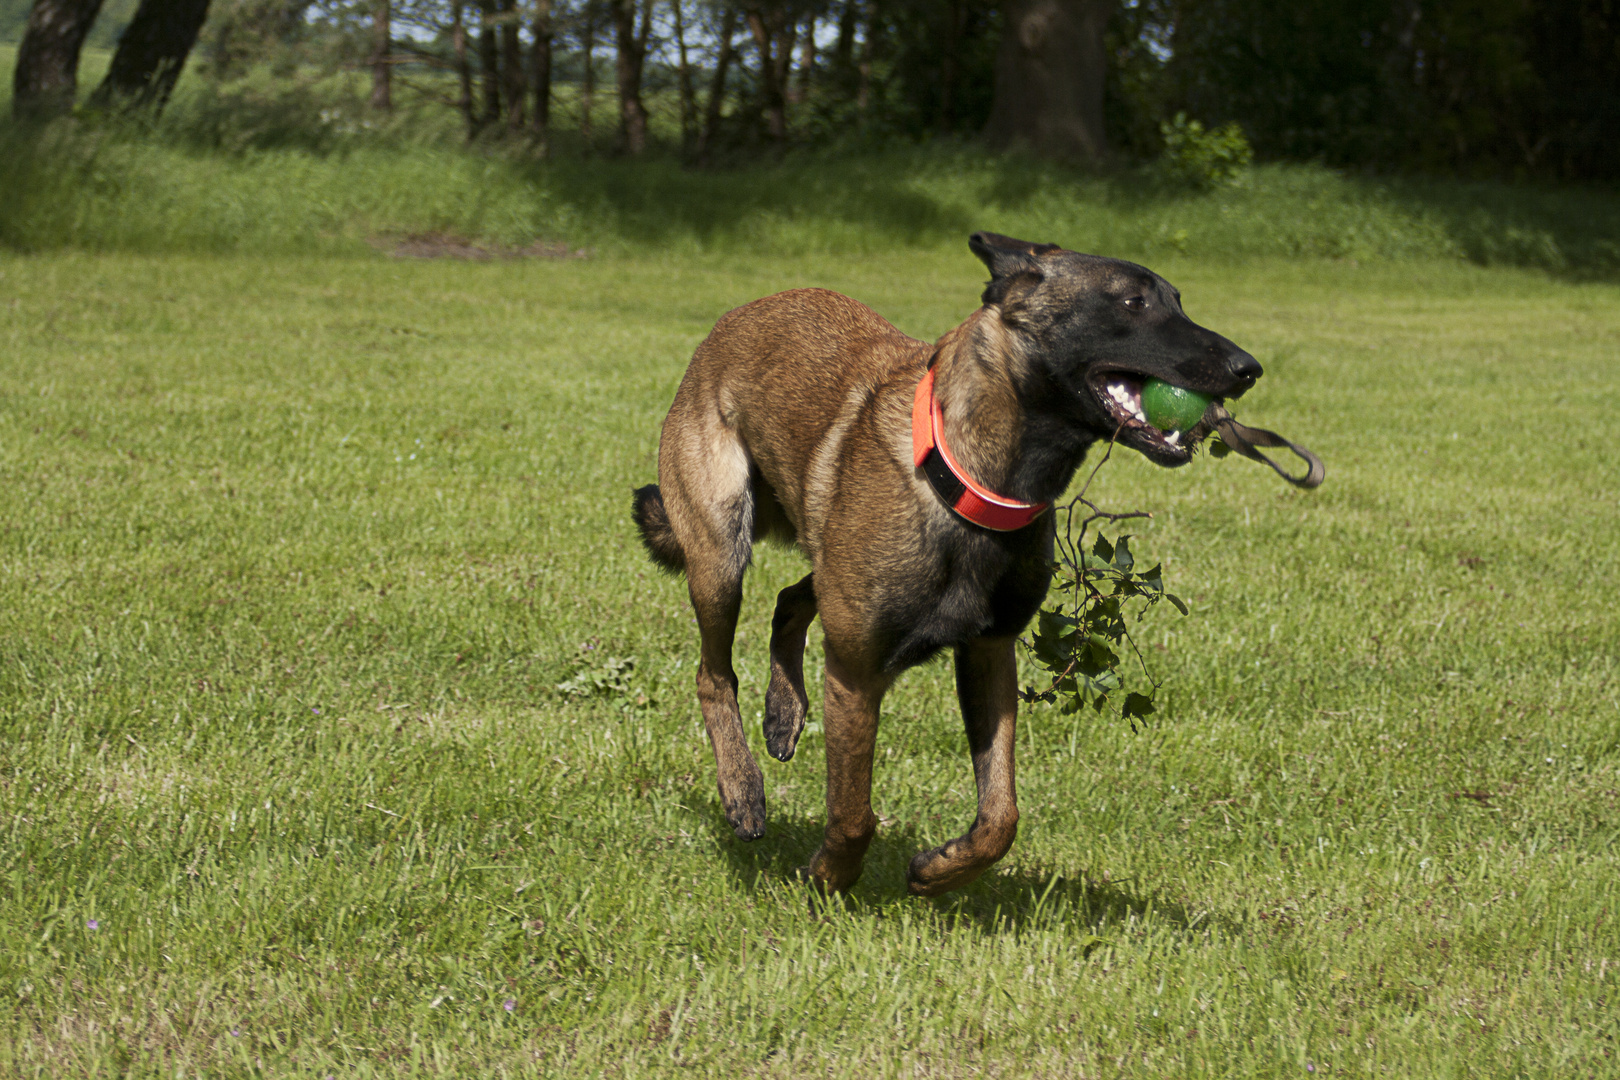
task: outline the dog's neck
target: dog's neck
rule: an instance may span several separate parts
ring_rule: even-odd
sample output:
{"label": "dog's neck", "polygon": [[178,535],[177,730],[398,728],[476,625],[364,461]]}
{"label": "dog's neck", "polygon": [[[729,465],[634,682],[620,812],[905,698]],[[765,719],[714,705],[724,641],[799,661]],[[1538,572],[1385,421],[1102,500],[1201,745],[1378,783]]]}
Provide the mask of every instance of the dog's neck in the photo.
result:
{"label": "dog's neck", "polygon": [[977,482],[1009,498],[1031,502],[1051,501],[1063,493],[1093,437],[1039,399],[1051,395],[1033,393],[1029,384],[1037,378],[1026,358],[1023,345],[991,308],[982,308],[937,341],[934,354],[935,392],[943,413],[945,441],[960,464]]}

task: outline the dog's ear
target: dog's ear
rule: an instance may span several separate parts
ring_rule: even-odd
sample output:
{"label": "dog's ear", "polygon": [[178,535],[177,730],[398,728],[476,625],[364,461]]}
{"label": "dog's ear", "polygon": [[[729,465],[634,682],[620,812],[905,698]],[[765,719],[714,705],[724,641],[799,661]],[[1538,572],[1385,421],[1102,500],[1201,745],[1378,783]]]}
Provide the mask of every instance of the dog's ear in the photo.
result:
{"label": "dog's ear", "polygon": [[1011,295],[1040,283],[1045,277],[1037,256],[1059,249],[1059,245],[1028,242],[989,232],[978,232],[969,237],[969,248],[985,263],[992,277],[981,298],[984,304],[1004,304]]}

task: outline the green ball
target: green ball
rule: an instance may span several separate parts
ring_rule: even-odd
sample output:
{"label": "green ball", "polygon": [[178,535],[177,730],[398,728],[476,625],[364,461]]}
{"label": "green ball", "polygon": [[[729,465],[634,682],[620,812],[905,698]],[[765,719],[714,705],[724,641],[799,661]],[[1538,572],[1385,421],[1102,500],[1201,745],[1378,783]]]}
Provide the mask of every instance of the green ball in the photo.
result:
{"label": "green ball", "polygon": [[1150,378],[1144,383],[1141,395],[1143,412],[1151,424],[1163,431],[1187,431],[1198,424],[1213,398],[1194,391],[1176,386],[1156,378]]}

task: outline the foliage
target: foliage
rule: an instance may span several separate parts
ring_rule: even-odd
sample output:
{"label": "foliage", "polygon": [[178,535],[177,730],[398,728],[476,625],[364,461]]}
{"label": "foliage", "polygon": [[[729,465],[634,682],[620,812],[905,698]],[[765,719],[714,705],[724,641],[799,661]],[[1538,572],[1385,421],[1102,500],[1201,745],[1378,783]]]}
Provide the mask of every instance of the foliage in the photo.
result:
{"label": "foliage", "polygon": [[[1244,399],[1243,420],[1303,433],[1335,466],[1333,482],[1305,499],[1248,463],[1163,470],[1121,451],[1086,497],[1156,511],[1130,545],[1157,553],[1193,617],[1153,620],[1139,644],[1168,675],[1151,737],[1048,705],[1023,706],[1018,731],[1019,838],[1008,858],[971,887],[936,902],[905,895],[906,861],[973,821],[972,772],[948,666],[906,672],[885,699],[873,796],[882,821],[850,904],[811,915],[791,874],[814,850],[825,814],[818,634],[810,642],[811,721],[792,763],[767,758],[759,732],[774,595],[806,571],[798,555],[761,545],[751,568],[734,665],[768,790],[769,833],[744,845],[724,825],[691,675],[698,639],[684,587],[651,568],[628,520],[628,491],[655,476],[658,426],[692,350],[722,311],[774,289],[819,284],[861,299],[917,337],[937,337],[973,308],[982,271],[958,238],[951,248],[776,256],[735,248],[488,263],[240,254],[0,253],[0,479],[12,495],[0,534],[0,1075],[11,1076],[994,1076],[1605,1076],[1619,1038],[1612,921],[1619,908],[1620,507],[1615,498],[1620,288],[1444,262],[1157,260],[1198,318],[1254,351],[1268,373]],[[593,636],[656,701],[559,694]],[[387,158],[353,163],[389,184]]]}
{"label": "foliage", "polygon": [[[1184,601],[1164,588],[1160,564],[1139,571],[1126,534],[1111,538],[1098,531],[1088,550],[1086,535],[1091,524],[1152,517],[1147,512],[1107,513],[1085,498],[1085,492],[1114,449],[1111,442],[1079,494],[1057,510],[1065,519],[1056,544],[1057,564],[1054,575],[1055,603],[1041,610],[1030,638],[1025,643],[1036,663],[1050,678],[1045,688],[1026,687],[1019,696],[1027,702],[1056,702],[1065,716],[1088,706],[1099,714],[1119,697],[1118,711],[1133,727],[1154,713],[1159,682],[1152,676],[1132,629],[1155,604],[1167,600],[1185,617],[1189,609]],[[1127,649],[1146,685],[1131,690],[1130,662],[1121,663]],[[1075,534],[1076,514],[1082,516]]]}
{"label": "foliage", "polygon": [[637,661],[635,657],[621,657],[601,654],[600,642],[595,638],[581,645],[577,667],[569,677],[556,685],[555,690],[567,700],[576,701],[594,698],[606,699],[644,707],[651,703],[647,695],[636,686],[635,673]]}
{"label": "foliage", "polygon": [[1612,135],[1620,124],[1620,10],[1606,0],[1408,0],[1349,0],[1303,5],[1271,0],[1175,0],[1164,99],[1194,115],[1240,122],[1263,158],[1323,159],[1333,164],[1460,173],[1595,179],[1620,177],[1620,151]]}
{"label": "foliage", "polygon": [[1158,165],[1163,173],[1174,182],[1205,190],[1236,183],[1248,172],[1254,153],[1238,124],[1230,123],[1209,131],[1197,120],[1188,120],[1185,113],[1178,112],[1172,120],[1161,123],[1160,129],[1164,150]]}
{"label": "foliage", "polygon": [[[1611,0],[1345,0],[1302,4],[1271,0],[1131,0],[1114,5],[1106,27],[1103,83],[1108,136],[1127,161],[1152,162],[1165,146],[1161,126],[1181,113],[1202,118],[1216,132],[1238,123],[1261,160],[1319,161],[1339,167],[1483,177],[1605,181],[1620,177],[1620,94],[1620,15]],[[992,0],[774,0],[745,6],[732,0],[684,0],[678,35],[673,0],[656,0],[644,74],[645,92],[676,97],[683,62],[695,95],[684,123],[663,129],[661,142],[691,159],[753,158],[783,146],[765,134],[763,68],[743,8],[767,13],[778,30],[773,49],[787,51],[787,145],[874,145],[976,134],[988,118],[1001,33],[1000,5]],[[534,47],[535,0],[461,6],[464,48],[453,45],[457,5],[448,0],[393,0],[390,70],[441,111],[463,116],[462,131],[492,142],[530,137],[486,114],[490,86],[509,75],[501,68]],[[287,78],[362,73],[372,63],[375,4],[358,0],[216,0],[199,47],[200,73],[231,81],[262,65]],[[615,148],[614,45],[605,0],[550,0],[555,87],[578,95],[587,65],[594,69],[596,110],[589,134],[581,131],[582,112],[563,122],[587,149]],[[718,33],[726,10],[736,16],[735,48],[710,142],[699,152],[695,135],[719,52]],[[110,45],[134,0],[111,0],[91,40]],[[26,0],[0,0],[0,41],[23,25]],[[485,35],[517,34],[517,53],[479,48]],[[457,74],[463,61],[474,85],[473,101],[464,99]]]}

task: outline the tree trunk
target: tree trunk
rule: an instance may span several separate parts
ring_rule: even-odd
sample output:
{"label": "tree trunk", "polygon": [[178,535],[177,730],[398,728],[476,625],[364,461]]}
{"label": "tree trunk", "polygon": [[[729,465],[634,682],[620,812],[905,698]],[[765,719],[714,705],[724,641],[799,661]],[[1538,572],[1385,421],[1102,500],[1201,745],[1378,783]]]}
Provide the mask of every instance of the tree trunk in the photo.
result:
{"label": "tree trunk", "polygon": [[787,107],[792,98],[791,81],[793,52],[797,31],[797,22],[787,10],[785,3],[778,19],[774,55],[776,70],[776,82],[783,100],[783,139],[786,135]]}
{"label": "tree trunk", "polygon": [[457,105],[463,115],[469,139],[476,134],[478,124],[474,111],[474,100],[471,71],[467,53],[464,0],[454,0],[453,9],[452,44],[454,59],[459,85],[459,94]]}
{"label": "tree trunk", "polygon": [[76,73],[81,49],[100,9],[102,0],[35,0],[16,56],[13,84],[13,114],[20,119],[39,119],[70,112],[75,102],[77,86]]}
{"label": "tree trunk", "polygon": [[612,13],[615,24],[617,49],[616,80],[620,105],[622,145],[625,152],[637,156],[645,149],[647,113],[641,98],[642,71],[646,48],[646,29],[638,32],[636,0],[612,0]]}
{"label": "tree trunk", "polygon": [[92,102],[103,107],[118,105],[131,109],[149,108],[155,113],[161,111],[167,102],[208,14],[210,0],[142,0],[133,19],[123,32],[106,77],[92,96]]}
{"label": "tree trunk", "polygon": [[372,71],[373,78],[370,102],[372,108],[381,111],[392,111],[391,85],[391,0],[374,0],[374,13]]}
{"label": "tree trunk", "polygon": [[943,38],[943,53],[940,69],[940,97],[936,127],[940,134],[947,135],[954,131],[957,92],[960,75],[961,34],[965,15],[963,0],[949,0],[944,6],[943,14],[946,21]]}
{"label": "tree trunk", "polygon": [[719,39],[719,50],[706,104],[704,123],[698,139],[696,153],[700,160],[706,158],[714,139],[720,119],[724,101],[726,74],[733,57],[733,39],[736,29],[736,10],[729,4],[724,11]]}
{"label": "tree trunk", "polygon": [[787,19],[779,6],[773,6],[768,14],[758,5],[745,8],[747,18],[759,55],[761,77],[762,103],[769,138],[779,143],[786,141],[786,112],[784,51],[791,52],[791,35],[784,33],[781,25]]}
{"label": "tree trunk", "polygon": [[595,61],[594,54],[597,25],[595,5],[587,2],[583,35],[584,68],[581,98],[581,136],[588,152],[593,134],[592,115],[595,91]]}
{"label": "tree trunk", "polygon": [[789,91],[789,104],[798,105],[808,100],[814,75],[817,54],[815,37],[816,17],[813,12],[806,16],[805,31],[801,47],[797,86]]}
{"label": "tree trunk", "polygon": [[840,12],[838,27],[838,35],[834,51],[834,68],[841,73],[846,72],[853,67],[854,43],[860,0],[844,0]]}
{"label": "tree trunk", "polygon": [[1115,0],[1005,0],[1003,34],[998,52],[992,109],[984,133],[988,143],[999,148],[1021,143],[1042,154],[1101,162],[1109,158],[1103,119],[1103,91],[1106,65],[1104,34]]}
{"label": "tree trunk", "polygon": [[862,44],[860,58],[857,65],[858,81],[856,100],[858,116],[864,121],[868,114],[870,105],[874,52],[876,44],[878,14],[871,3],[865,3],[865,33]]}
{"label": "tree trunk", "polygon": [[520,36],[520,17],[515,0],[500,0],[500,20],[499,24],[503,91],[502,96],[509,129],[519,133],[525,126],[524,108],[528,90],[528,81],[524,69]]}
{"label": "tree trunk", "polygon": [[552,49],[554,30],[552,11],[552,0],[536,0],[535,16],[532,25],[533,38],[532,53],[534,104],[532,130],[540,155],[545,156],[548,151],[549,118],[552,75]]}
{"label": "tree trunk", "polygon": [[678,61],[678,82],[682,144],[683,148],[689,148],[695,135],[695,95],[689,58],[681,0],[671,0]]}
{"label": "tree trunk", "polygon": [[480,22],[478,46],[483,94],[483,104],[480,127],[495,123],[499,120],[501,109],[501,90],[499,70],[499,49],[495,24],[496,18],[495,0],[479,0]]}

